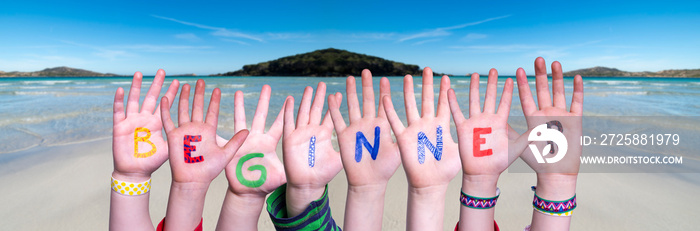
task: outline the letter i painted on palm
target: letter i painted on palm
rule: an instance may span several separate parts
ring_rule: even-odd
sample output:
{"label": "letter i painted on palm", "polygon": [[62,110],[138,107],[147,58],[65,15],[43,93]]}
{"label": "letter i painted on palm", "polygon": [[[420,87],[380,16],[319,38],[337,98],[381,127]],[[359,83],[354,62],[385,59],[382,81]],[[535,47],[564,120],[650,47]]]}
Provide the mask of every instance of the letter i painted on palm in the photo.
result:
{"label": "letter i painted on palm", "polygon": [[425,148],[428,148],[432,153],[436,160],[440,161],[442,156],[443,142],[442,133],[443,135],[443,130],[441,126],[438,126],[436,132],[436,143],[434,146],[433,144],[422,131],[418,133],[417,147],[418,159],[419,163],[422,164],[425,162]]}
{"label": "letter i painted on palm", "polygon": [[314,167],[315,165],[315,148],[316,138],[317,137],[313,136],[310,138],[309,149],[308,160],[308,164],[310,167]]}
{"label": "letter i painted on palm", "polygon": [[376,160],[380,144],[380,127],[376,125],[374,135],[374,146],[371,145],[361,131],[357,131],[356,135],[355,158],[356,162],[360,162],[362,158],[362,146],[364,146],[370,153],[372,160]]}
{"label": "letter i painted on palm", "polygon": [[[134,132],[134,157],[139,158],[144,158],[152,156],[156,151],[156,147],[155,144],[150,141],[151,134],[149,129],[144,127],[137,127]],[[151,148],[148,152],[142,153],[139,152],[139,142],[144,142],[150,144]],[[139,136],[139,132],[146,132],[145,136]]]}
{"label": "letter i painted on palm", "polygon": [[186,163],[196,163],[204,161],[203,156],[192,157],[191,154],[192,152],[196,151],[196,146],[192,145],[191,146],[191,142],[199,142],[202,140],[201,135],[191,136],[193,135],[185,135],[184,138],[184,159]]}
{"label": "letter i painted on palm", "polygon": [[486,128],[474,128],[473,131],[473,153],[474,157],[480,157],[489,156],[493,154],[493,153],[492,149],[481,150],[481,145],[486,143],[485,138],[481,138],[481,135],[486,134],[491,134],[492,128],[491,130],[491,126]]}

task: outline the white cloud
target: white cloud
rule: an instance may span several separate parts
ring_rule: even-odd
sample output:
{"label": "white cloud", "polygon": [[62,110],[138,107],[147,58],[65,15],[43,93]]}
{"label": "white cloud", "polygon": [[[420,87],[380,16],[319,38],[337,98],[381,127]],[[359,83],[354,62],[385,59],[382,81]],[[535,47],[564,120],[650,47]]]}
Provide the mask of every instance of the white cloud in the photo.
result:
{"label": "white cloud", "polygon": [[419,45],[427,43],[436,42],[443,40],[441,39],[438,38],[434,39],[430,39],[417,42],[412,44],[413,45]]}
{"label": "white cloud", "polygon": [[203,29],[212,30],[212,35],[217,36],[228,37],[232,37],[243,38],[263,42],[264,40],[256,36],[240,32],[230,30],[226,28],[210,26],[196,23],[188,22],[172,18],[155,15],[150,15],[153,17],[174,22]]}
{"label": "white cloud", "polygon": [[460,29],[471,26],[473,26],[492,21],[505,18],[510,17],[510,15],[505,15],[503,16],[495,17],[482,20],[458,25],[447,27],[437,28],[432,30],[411,35],[402,38],[397,41],[402,42],[414,39],[430,37],[438,37],[451,35],[451,30]]}
{"label": "white cloud", "polygon": [[199,37],[192,33],[185,33],[181,34],[177,34],[176,33],[175,38],[186,40],[192,42],[200,41],[201,39]]}
{"label": "white cloud", "polygon": [[483,39],[488,37],[489,36],[485,34],[473,33],[469,33],[462,39],[466,41],[471,41],[476,40]]}

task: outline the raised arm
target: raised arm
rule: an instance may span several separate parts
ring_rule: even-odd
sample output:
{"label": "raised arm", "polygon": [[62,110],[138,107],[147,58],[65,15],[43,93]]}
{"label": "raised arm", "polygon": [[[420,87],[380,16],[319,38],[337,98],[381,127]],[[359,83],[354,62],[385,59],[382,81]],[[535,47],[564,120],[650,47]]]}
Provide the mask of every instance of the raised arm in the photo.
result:
{"label": "raised arm", "polygon": [[[276,153],[276,148],[282,133],[284,105],[269,130],[265,133],[265,126],[271,94],[271,86],[263,85],[250,132],[242,146],[238,150],[233,159],[226,168],[226,174],[229,184],[217,225],[217,230],[257,230],[258,220],[265,201],[265,196],[286,182],[284,168]],[[238,132],[247,128],[246,122],[243,93],[239,90],[235,95],[234,110],[234,130]]]}
{"label": "raised arm", "polygon": [[[112,175],[112,187],[110,199],[110,230],[154,230],[149,211],[150,184],[151,174],[159,168],[168,158],[168,147],[163,139],[160,107],[156,106],[166,73],[161,69],[157,73],[143,103],[143,107],[139,110],[140,91],[143,77],[140,71],[134,74],[125,111],[124,104],[124,92],[123,88],[118,88],[114,98],[113,131],[113,151],[114,169]],[[174,79],[166,93],[166,97],[175,97],[180,84]]]}
{"label": "raised arm", "polygon": [[184,230],[191,231],[201,223],[206,192],[212,180],[219,175],[230,161],[245,139],[248,134],[248,130],[243,130],[237,133],[223,148],[216,144],[216,130],[218,122],[219,106],[222,92],[217,88],[213,90],[205,121],[204,112],[204,103],[205,83],[201,79],[197,81],[193,103],[191,117],[189,113],[189,102],[190,86],[185,84],[180,95],[178,114],[178,128],[173,124],[169,111],[169,98],[163,97],[161,101],[162,122],[168,137],[168,141],[172,179],[170,194],[164,225],[169,230]]}
{"label": "raised arm", "polygon": [[529,129],[533,129],[530,140],[541,138],[537,134],[563,134],[560,143],[536,142],[520,156],[531,168],[537,172],[537,185],[533,201],[534,205],[531,230],[568,230],[571,222],[571,212],[575,206],[575,194],[577,178],[580,164],[580,157],[582,152],[579,140],[582,134],[583,88],[583,82],[581,76],[577,75],[574,79],[574,90],[570,110],[567,110],[563,74],[560,62],[552,62],[552,92],[553,102],[550,94],[545,60],[540,57],[535,60],[536,88],[538,104],[534,102],[527,79],[527,75],[522,68],[518,69],[516,74],[522,107]]}
{"label": "raised arm", "polygon": [[469,119],[465,118],[459,106],[454,90],[450,89],[448,93],[448,97],[453,117],[456,125],[463,171],[460,214],[459,230],[494,230],[494,215],[495,207],[500,191],[497,187],[497,182],[500,175],[522,152],[527,143],[527,135],[517,136],[509,139],[507,122],[511,104],[513,85],[512,79],[508,78],[505,82],[500,102],[496,111],[498,72],[494,69],[490,69],[489,74],[483,110],[480,106],[479,82],[480,76],[476,73],[472,74],[469,92]]}
{"label": "raised arm", "polygon": [[415,100],[413,85],[413,76],[407,75],[404,79],[404,97],[408,127],[404,127],[395,110],[389,96],[382,97],[388,119],[397,140],[404,169],[408,178],[408,195],[407,230],[443,230],[444,206],[444,199],[449,182],[453,179],[460,169],[460,163],[457,144],[452,140],[450,132],[450,111],[447,96],[447,91],[450,87],[450,79],[446,76],[441,77],[440,90],[436,114],[434,108],[433,75],[432,70],[426,67],[423,72],[422,99],[422,115],[419,115]]}
{"label": "raised arm", "polygon": [[[362,73],[362,113],[357,95],[355,78],[351,76],[347,78],[346,85],[347,97],[350,125],[347,126],[340,112],[340,103],[338,99],[339,94],[328,96],[329,108],[338,138],[343,165],[347,176],[348,188],[345,210],[344,229],[348,231],[357,230],[381,230],[386,187],[389,180],[400,164],[400,158],[397,145],[393,141],[389,125],[382,101],[379,102],[379,110],[375,109],[374,91],[371,72],[365,68]],[[380,98],[384,96],[390,97],[390,86],[387,78],[382,78],[380,84]]]}

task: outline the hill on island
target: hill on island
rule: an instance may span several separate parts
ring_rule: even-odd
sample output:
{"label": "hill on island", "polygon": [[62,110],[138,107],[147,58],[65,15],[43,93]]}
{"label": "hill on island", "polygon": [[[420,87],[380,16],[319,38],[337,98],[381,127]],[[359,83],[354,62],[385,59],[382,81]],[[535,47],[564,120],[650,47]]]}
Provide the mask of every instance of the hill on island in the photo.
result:
{"label": "hill on island", "polygon": [[62,66],[63,67],[47,68],[41,71],[29,72],[20,72],[16,71],[10,72],[6,72],[0,71],[0,77],[75,77],[88,76],[93,77],[97,76],[101,77],[106,76],[117,76],[119,75],[108,73],[100,73],[86,70],[82,69],[73,68]]}
{"label": "hill on island", "polygon": [[283,57],[275,60],[249,65],[244,65],[242,69],[236,71],[219,74],[215,74],[215,76],[316,76],[340,76],[359,75],[363,69],[367,69],[371,70],[372,74],[378,76],[402,76],[407,74],[416,75],[422,72],[417,65],[402,63],[384,59],[379,57],[356,53],[339,49],[329,48],[291,56]]}
{"label": "hill on island", "polygon": [[582,69],[566,72],[564,72],[564,76],[572,76],[579,75],[589,77],[700,77],[700,69],[696,69],[664,70],[656,72],[645,71],[643,72],[629,72],[620,70],[615,68],[603,67],[597,66],[597,67]]}

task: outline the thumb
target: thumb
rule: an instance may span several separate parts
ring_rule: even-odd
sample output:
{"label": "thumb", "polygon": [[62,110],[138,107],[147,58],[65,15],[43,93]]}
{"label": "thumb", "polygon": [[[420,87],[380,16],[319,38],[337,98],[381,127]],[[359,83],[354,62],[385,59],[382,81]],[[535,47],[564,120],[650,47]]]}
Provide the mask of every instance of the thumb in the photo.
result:
{"label": "thumb", "polygon": [[517,133],[513,132],[509,132],[509,136],[516,139],[511,139],[509,142],[509,158],[508,156],[509,165],[513,163],[525,150],[531,142],[528,139],[530,132],[535,128],[530,129],[519,136],[517,136]]}
{"label": "thumb", "polygon": [[230,161],[246,139],[249,133],[248,129],[243,129],[234,135],[228,142],[224,147],[225,155],[227,162],[231,162]]}

